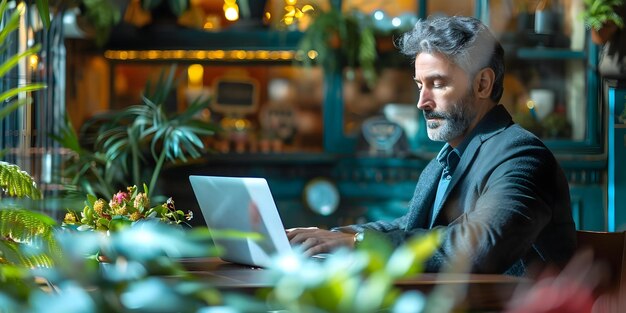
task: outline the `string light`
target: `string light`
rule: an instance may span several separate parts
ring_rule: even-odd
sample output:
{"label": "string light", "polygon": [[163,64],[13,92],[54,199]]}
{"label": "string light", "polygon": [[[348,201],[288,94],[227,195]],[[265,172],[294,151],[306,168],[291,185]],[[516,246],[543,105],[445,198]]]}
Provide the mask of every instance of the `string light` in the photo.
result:
{"label": "string light", "polygon": [[239,8],[236,2],[236,0],[224,0],[223,11],[224,9],[224,14],[225,18],[229,21],[235,21],[239,19]]}
{"label": "string light", "polygon": [[307,4],[300,8],[297,7],[297,0],[285,0],[285,4],[284,8],[285,12],[281,21],[287,26],[295,24],[304,17],[305,13],[309,12],[314,10],[314,6]]}
{"label": "string light", "polygon": [[188,73],[188,84],[190,87],[202,87],[203,83],[203,76],[204,70],[202,65],[198,64],[194,64],[189,66],[187,71]]}
{"label": "string light", "polygon": [[[143,60],[195,60],[199,61],[206,60],[233,61],[245,60],[264,61],[289,61],[295,59],[296,51],[292,50],[200,50],[147,50],[143,51],[135,50],[107,50],[104,54],[105,58],[112,60],[140,61]],[[314,51],[309,52],[314,54]]]}
{"label": "string light", "polygon": [[29,58],[29,65],[32,70],[35,70],[37,67],[39,63],[39,57],[36,55],[31,55]]}

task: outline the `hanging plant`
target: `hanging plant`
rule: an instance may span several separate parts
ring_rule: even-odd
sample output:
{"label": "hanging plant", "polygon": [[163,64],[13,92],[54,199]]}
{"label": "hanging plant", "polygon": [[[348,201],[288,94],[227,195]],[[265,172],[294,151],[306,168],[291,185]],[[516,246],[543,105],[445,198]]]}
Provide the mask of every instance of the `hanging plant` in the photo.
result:
{"label": "hanging plant", "polygon": [[373,29],[367,23],[362,23],[355,12],[345,13],[333,8],[328,11],[320,12],[313,16],[313,21],[306,31],[298,46],[298,50],[302,58],[303,63],[307,66],[318,64],[326,71],[332,72],[341,70],[346,66],[352,71],[356,68],[360,68],[368,85],[373,86],[377,76],[374,62],[377,58],[376,43]]}

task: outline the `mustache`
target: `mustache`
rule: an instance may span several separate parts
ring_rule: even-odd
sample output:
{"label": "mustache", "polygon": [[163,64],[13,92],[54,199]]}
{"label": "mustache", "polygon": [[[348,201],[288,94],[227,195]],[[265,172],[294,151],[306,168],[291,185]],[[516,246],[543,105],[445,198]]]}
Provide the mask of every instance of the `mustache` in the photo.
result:
{"label": "mustache", "polygon": [[424,110],[423,112],[424,118],[429,119],[435,118],[440,119],[450,119],[451,117],[451,115],[444,112],[437,112],[430,110],[428,111]]}

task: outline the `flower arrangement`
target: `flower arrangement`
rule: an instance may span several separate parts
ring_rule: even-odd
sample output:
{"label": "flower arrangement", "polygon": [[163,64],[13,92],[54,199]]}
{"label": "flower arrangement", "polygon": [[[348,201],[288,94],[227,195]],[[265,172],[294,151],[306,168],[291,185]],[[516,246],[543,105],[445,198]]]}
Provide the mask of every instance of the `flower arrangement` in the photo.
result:
{"label": "flower arrangement", "polygon": [[101,198],[88,194],[84,209],[80,214],[70,211],[64,216],[63,226],[68,227],[74,227],[78,230],[87,230],[114,231],[130,225],[140,220],[153,219],[169,224],[180,224],[193,218],[191,210],[185,213],[181,210],[176,209],[172,198],[157,206],[151,207],[147,187],[144,183],[143,188],[144,192],[140,192],[136,186],[127,187],[127,191],[120,191],[114,194],[108,202]]}

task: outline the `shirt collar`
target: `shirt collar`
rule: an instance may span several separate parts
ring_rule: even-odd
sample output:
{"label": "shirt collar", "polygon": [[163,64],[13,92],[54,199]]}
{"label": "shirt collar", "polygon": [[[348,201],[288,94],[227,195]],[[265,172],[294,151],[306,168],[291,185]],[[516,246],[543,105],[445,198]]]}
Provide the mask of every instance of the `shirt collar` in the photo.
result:
{"label": "shirt collar", "polygon": [[457,149],[453,148],[447,142],[437,156],[437,160],[441,165],[444,169],[444,173],[451,174],[453,173],[456,167],[459,162],[461,156],[461,152]]}
{"label": "shirt collar", "polygon": [[444,167],[444,170],[451,174],[453,173],[460,160],[463,153],[467,147],[474,137],[478,134],[482,133],[485,127],[483,123],[479,123],[465,139],[455,148],[446,143],[445,144],[438,154],[436,158],[439,163]]}

